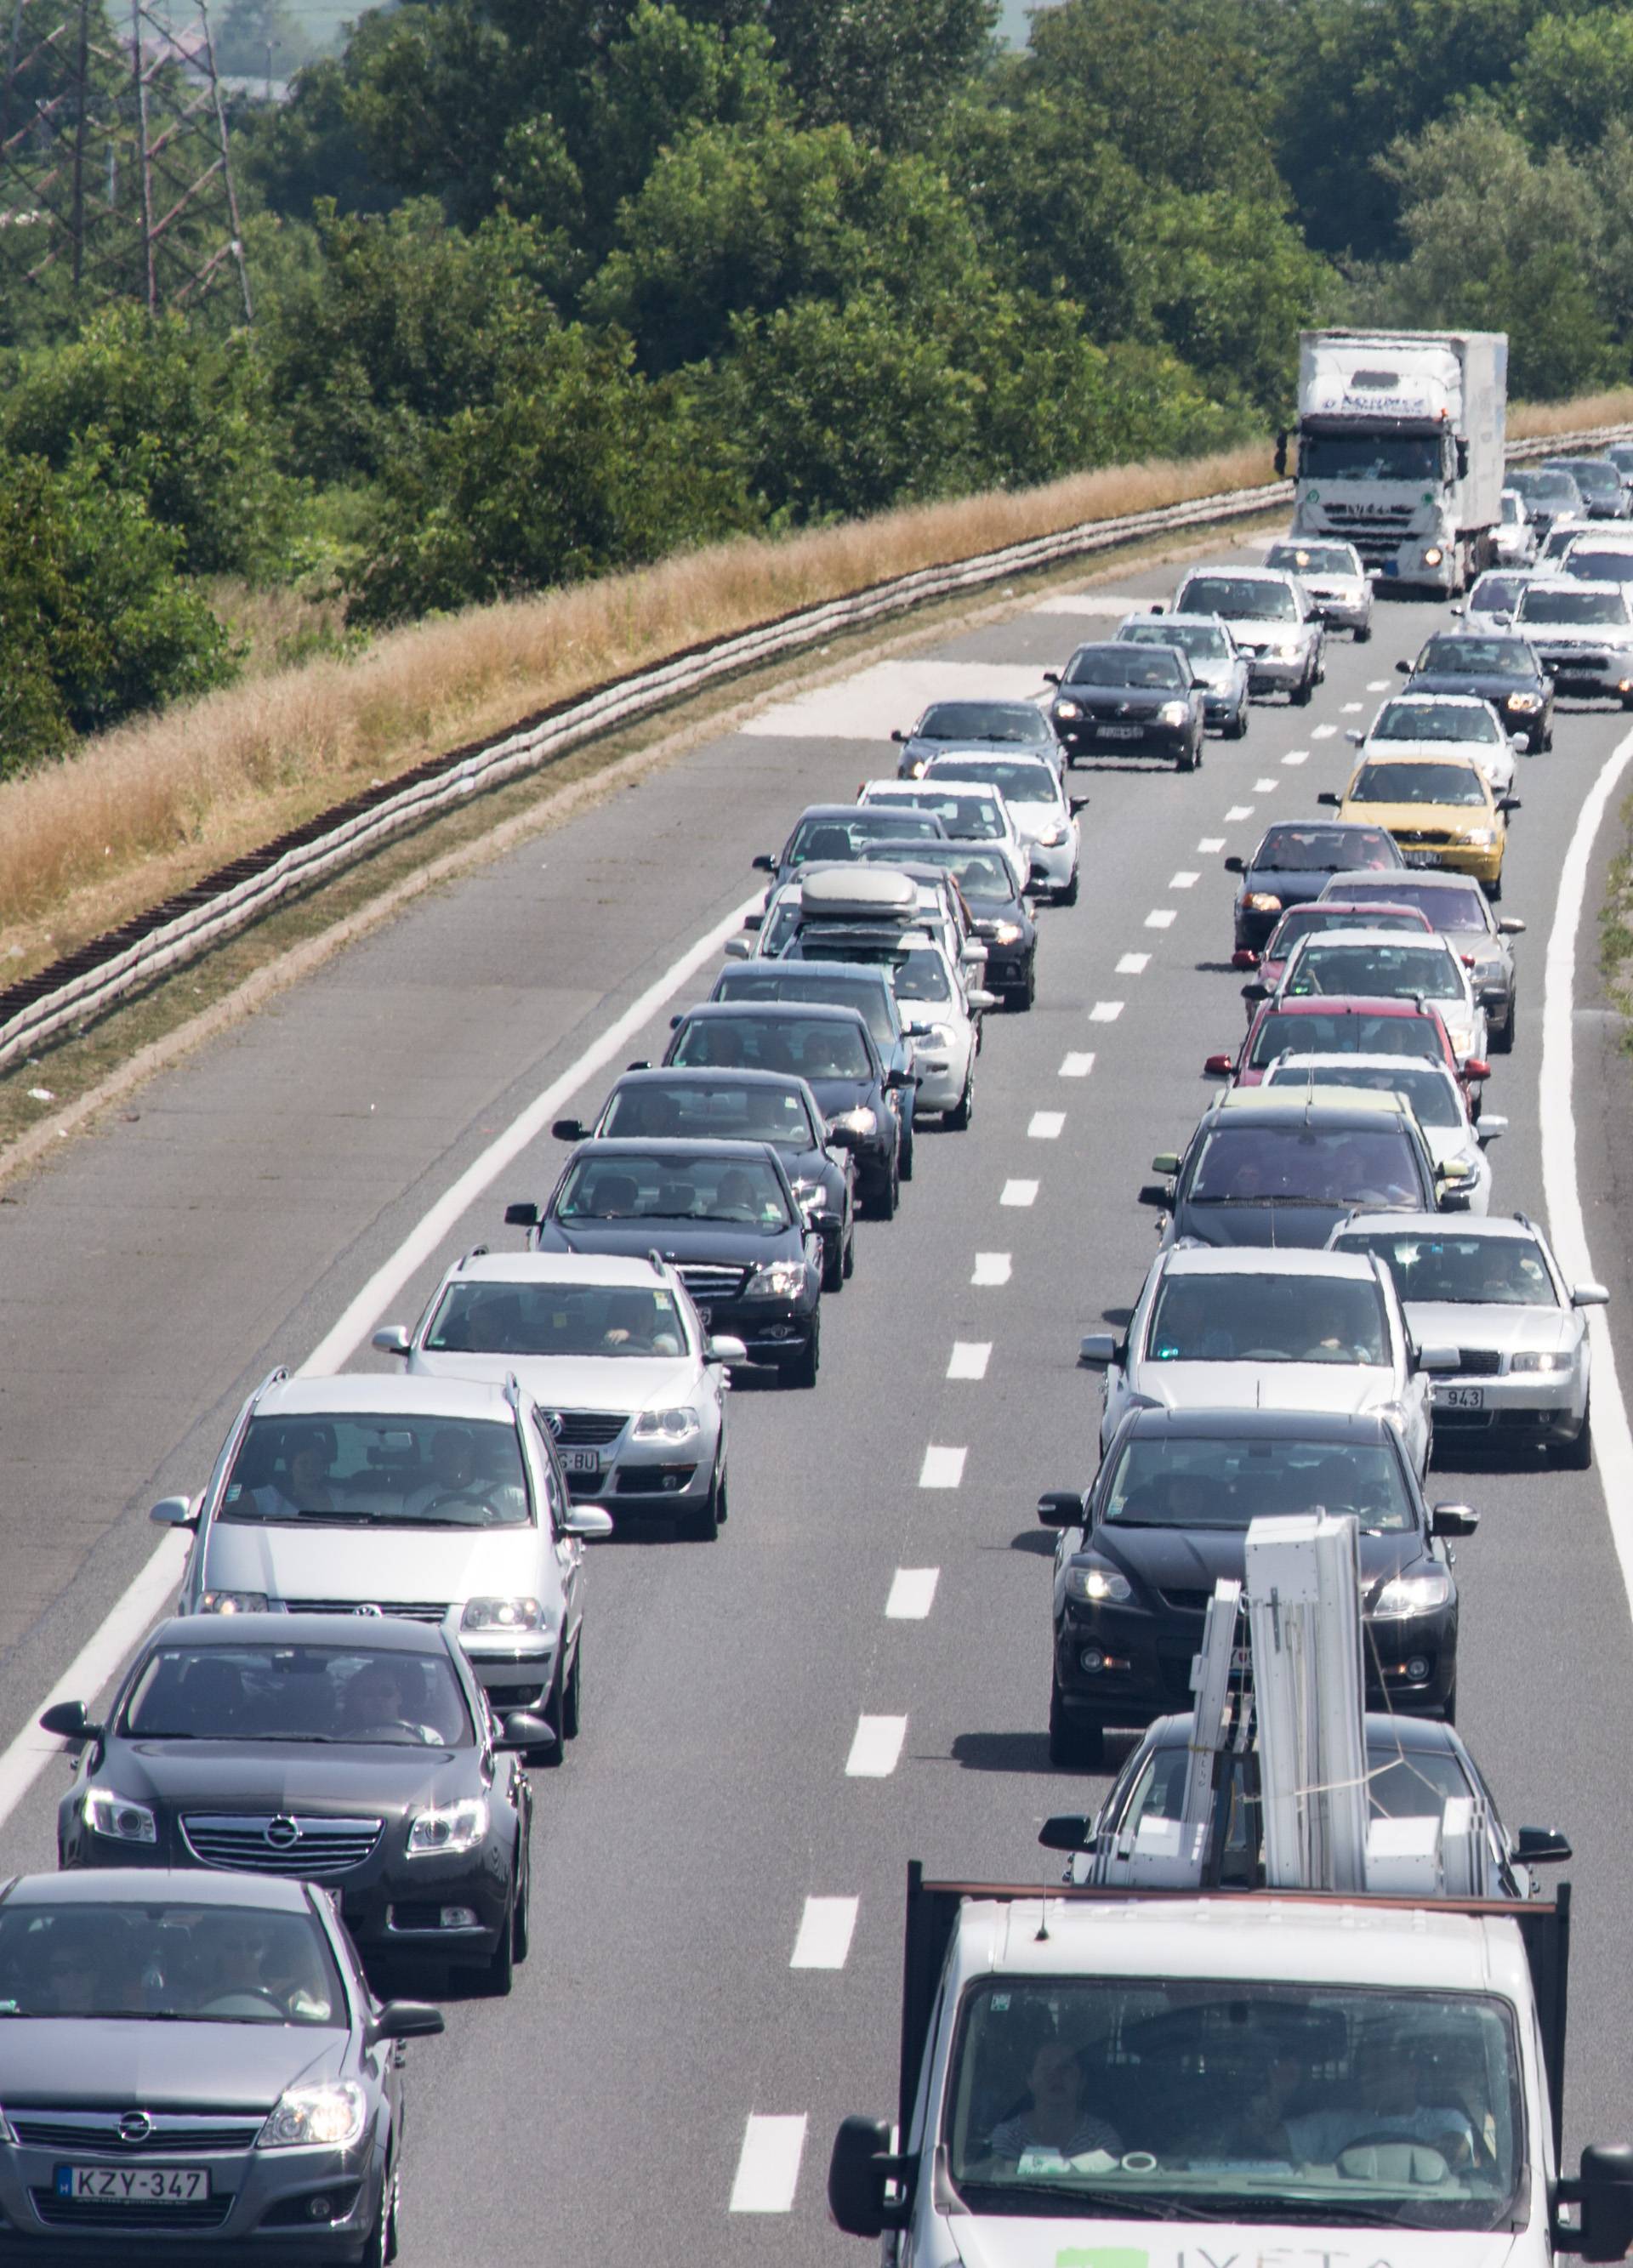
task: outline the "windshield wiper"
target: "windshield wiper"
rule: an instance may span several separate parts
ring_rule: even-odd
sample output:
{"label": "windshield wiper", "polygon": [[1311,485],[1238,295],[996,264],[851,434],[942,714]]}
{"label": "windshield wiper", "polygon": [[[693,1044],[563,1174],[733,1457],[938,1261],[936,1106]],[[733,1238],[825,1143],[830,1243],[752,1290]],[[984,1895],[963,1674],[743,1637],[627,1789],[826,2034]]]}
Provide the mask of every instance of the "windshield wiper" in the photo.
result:
{"label": "windshield wiper", "polygon": [[956,2185],[966,2198],[973,2193],[1007,2198],[1018,2197],[1045,2202],[1062,2218],[1077,2218],[1090,2211],[1112,2218],[1213,2221],[1228,2217],[1214,2211],[1201,2209],[1170,2195],[1156,2196],[1086,2189],[1066,2178],[1055,2183],[1017,2179],[1013,2181],[965,2181]]}

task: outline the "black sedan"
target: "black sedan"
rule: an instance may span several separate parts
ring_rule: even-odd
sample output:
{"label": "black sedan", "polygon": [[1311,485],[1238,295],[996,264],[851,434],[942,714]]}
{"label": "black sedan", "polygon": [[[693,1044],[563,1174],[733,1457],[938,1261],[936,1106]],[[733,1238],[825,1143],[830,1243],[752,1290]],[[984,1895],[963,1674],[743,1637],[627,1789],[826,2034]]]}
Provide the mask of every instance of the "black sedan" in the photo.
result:
{"label": "black sedan", "polygon": [[1440,1174],[1410,1105],[1377,1094],[1352,1094],[1341,1101],[1313,1102],[1292,1090],[1261,1087],[1246,1096],[1229,1096],[1202,1117],[1182,1158],[1165,1152],[1153,1160],[1153,1170],[1173,1175],[1171,1197],[1148,1185],[1150,1201],[1167,1203],[1171,1211],[1164,1241],[1210,1246],[1319,1249],[1352,1209],[1425,1211],[1452,1207],[1452,1192],[1442,1198]]}
{"label": "black sedan", "polygon": [[1543,669],[1531,644],[1518,637],[1484,636],[1459,631],[1431,636],[1415,661],[1398,660],[1395,668],[1408,679],[1408,692],[1474,695],[1489,701],[1511,734],[1525,734],[1530,754],[1543,752],[1552,747],[1555,695],[1554,681]]}
{"label": "black sedan", "polygon": [[895,806],[872,808],[856,804],[818,804],[806,808],[778,852],[755,858],[752,867],[771,876],[772,890],[798,873],[804,865],[816,862],[854,860],[868,842],[885,836],[943,839],[947,831],[937,814]]}
{"label": "black sedan", "polygon": [[[898,1203],[900,1181],[910,1176],[901,1112],[915,1093],[910,1062],[911,1042],[890,992],[897,1028],[889,1059],[873,1035],[880,1003],[871,997],[868,1010],[822,997],[823,964],[753,961],[722,970],[713,998],[676,1018],[664,1066],[759,1069],[804,1079],[828,1122],[853,1140],[861,1201],[876,1218],[891,1219]],[[835,964],[829,972],[836,990],[861,998],[865,983],[877,993],[890,990],[888,973],[862,964]],[[811,981],[802,988],[795,980],[809,967]]]}
{"label": "black sedan", "polygon": [[796,1196],[824,1238],[823,1290],[838,1292],[854,1267],[854,1152],[858,1140],[853,1128],[830,1123],[804,1079],[763,1071],[671,1068],[668,1070],[629,1071],[620,1079],[593,1125],[570,1118],[554,1122],[555,1138],[573,1143],[596,1138],[748,1140],[772,1144],[781,1154]]}
{"label": "black sedan", "polygon": [[987,956],[983,979],[984,988],[1002,996],[1010,1010],[1030,1009],[1035,1001],[1038,931],[1032,911],[1016,888],[1009,865],[997,852],[964,841],[932,844],[898,843],[868,846],[865,859],[893,865],[905,862],[905,870],[915,874],[932,867],[954,876],[971,914],[972,934],[986,946]]}
{"label": "black sedan", "polygon": [[79,1702],[55,1705],[41,1720],[44,1728],[83,1745],[73,1785],[58,1806],[58,1852],[63,1867],[199,1867],[319,1881],[338,1896],[348,1928],[366,1955],[476,1965],[491,1990],[505,1992],[528,1940],[530,1791],[515,1750],[547,1745],[550,1728],[528,1714],[495,1727],[468,1663],[440,1624],[310,1614],[185,1617],[162,1624],[124,1679],[104,1725],[88,1721]]}
{"label": "black sedan", "polygon": [[1046,681],[1058,688],[1050,708],[1051,721],[1072,765],[1089,754],[1151,755],[1172,761],[1179,770],[1193,770],[1201,762],[1204,738],[1206,691],[1183,653],[1172,647],[1149,647],[1113,642],[1083,645],[1074,653],[1064,673],[1045,673]]}
{"label": "black sedan", "polygon": [[0,2249],[8,2257],[98,2259],[126,2268],[133,2259],[383,2263],[395,2256],[403,2123],[403,2041],[443,2030],[440,2011],[415,2002],[376,2003],[328,1896],[308,1881],[122,1868],[70,1875],[16,1877],[0,1889]]}
{"label": "black sedan", "polygon": [[506,1221],[528,1228],[536,1249],[644,1256],[655,1250],[677,1270],[708,1331],[741,1339],[752,1363],[776,1366],[784,1385],[815,1387],[820,1363],[821,1235],[807,1221],[778,1151],[767,1145],[744,1142],[595,1140],[580,1145],[569,1161],[542,1216],[531,1204],[511,1204]]}
{"label": "black sedan", "polygon": [[1269,827],[1250,858],[1227,857],[1224,868],[1241,878],[1234,905],[1234,948],[1260,950],[1285,909],[1319,897],[1333,873],[1357,869],[1385,874],[1404,871],[1405,861],[1393,836],[1384,828],[1314,821],[1281,822]]}
{"label": "black sedan", "polygon": [[1358,1523],[1368,1706],[1454,1718],[1459,1602],[1445,1539],[1472,1534],[1478,1518],[1464,1506],[1426,1506],[1395,1428],[1384,1418],[1260,1410],[1179,1412],[1150,1408],[1132,1410],[1119,1426],[1090,1491],[1049,1492],[1038,1506],[1041,1523],[1059,1530],[1053,1586],[1054,1660],[1049,1718],[1051,1759],[1060,1765],[1097,1764],[1106,1727],[1141,1727],[1190,1701],[1191,1661],[1200,1648],[1206,1608],[1220,1577],[1244,1579],[1245,1530],[1255,1517],[1270,1513],[1354,1513]]}
{"label": "black sedan", "polygon": [[1045,757],[1059,775],[1063,770],[1063,755],[1048,719],[1031,701],[953,699],[931,703],[908,731],[895,730],[890,738],[899,747],[898,777],[920,777],[927,764],[946,755],[1008,753],[1021,749]]}

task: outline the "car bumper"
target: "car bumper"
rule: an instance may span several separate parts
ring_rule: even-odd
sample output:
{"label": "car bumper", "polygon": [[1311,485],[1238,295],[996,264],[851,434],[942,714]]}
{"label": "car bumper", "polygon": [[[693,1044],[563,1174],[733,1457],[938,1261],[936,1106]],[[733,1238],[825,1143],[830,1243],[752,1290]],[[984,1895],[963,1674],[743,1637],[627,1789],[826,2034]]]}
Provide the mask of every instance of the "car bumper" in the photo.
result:
{"label": "car bumper", "polygon": [[[795,1359],[809,1344],[817,1308],[817,1293],[815,1286],[801,1300],[769,1299],[713,1300],[699,1307],[707,1328],[713,1335],[735,1336],[743,1341],[750,1364],[781,1364]],[[675,1451],[669,1461],[678,1466],[692,1462],[693,1444],[686,1444],[684,1456]]]}
{"label": "car bumper", "polygon": [[[383,2151],[370,2132],[349,2149],[306,2148],[265,2151],[144,2153],[133,2170],[204,2169],[209,2176],[209,2196],[194,2204],[87,2205],[57,2197],[58,2169],[71,2165],[132,2172],[132,2158],[74,2146],[0,2146],[0,2260],[54,2259],[128,2264],[137,2260],[238,2263],[248,2258],[336,2260],[353,2251],[358,2259],[380,2207],[384,2175]],[[328,2204],[329,2211],[314,2213],[314,2200]]]}
{"label": "car bumper", "polygon": [[1206,726],[1216,727],[1235,722],[1240,716],[1248,696],[1248,686],[1245,684],[1237,688],[1208,688],[1204,699],[1204,720]]}
{"label": "car bumper", "polygon": [[1249,660],[1250,692],[1256,693],[1291,690],[1304,684],[1312,667],[1312,656],[1302,652],[1291,659],[1267,654],[1253,654]]}
{"label": "car bumper", "polygon": [[1599,698],[1622,698],[1625,690],[1633,689],[1633,654],[1613,654],[1608,657],[1577,658],[1566,653],[1544,652],[1539,656],[1557,692]]}
{"label": "car bumper", "polygon": [[[1238,900],[1233,909],[1234,940],[1236,948],[1261,951],[1287,907],[1306,902],[1301,895],[1288,898],[1275,911],[1265,911],[1246,908]],[[1250,1020],[1253,1010],[1250,1007]]]}
{"label": "car bumper", "polygon": [[1449,1378],[1434,1381],[1433,1418],[1437,1433],[1525,1435],[1553,1440],[1573,1438],[1580,1425],[1587,1400],[1586,1377],[1574,1372]]}
{"label": "car bumper", "polygon": [[1109,719],[1056,724],[1059,736],[1071,755],[1093,754],[1174,759],[1190,745],[1191,724],[1178,726],[1164,725],[1153,719]]}
{"label": "car bumper", "polygon": [[509,1711],[540,1709],[548,1698],[556,1673],[558,1640],[537,1650],[476,1653],[465,1648],[471,1670],[490,1698],[496,1713],[502,1716]]}
{"label": "car bumper", "polygon": [[719,1450],[718,1436],[700,1432],[683,1441],[647,1440],[602,1454],[602,1460],[593,1471],[587,1466],[566,1472],[570,1491],[575,1501],[599,1503],[616,1513],[653,1509],[662,1511],[676,1504],[687,1505],[707,1497]]}
{"label": "car bumper", "polygon": [[1372,611],[1372,600],[1370,588],[1363,596],[1346,599],[1334,595],[1313,594],[1317,609],[1325,623],[1330,628],[1349,630],[1369,628]]}
{"label": "car bumper", "polygon": [[[1053,890],[1068,887],[1077,865],[1079,851],[1076,842],[1069,842],[1057,846],[1049,846],[1034,841],[1026,845],[1031,865],[1030,887]],[[991,955],[989,947],[988,976],[991,973]]]}
{"label": "car bumper", "polygon": [[920,1081],[916,1095],[916,1110],[920,1113],[938,1114],[957,1107],[964,1090],[964,1062],[939,1052],[933,1056],[919,1055],[914,1064]]}
{"label": "car bumper", "polygon": [[1469,875],[1488,886],[1500,879],[1503,867],[1505,843],[1487,849],[1459,843],[1425,846],[1400,838],[1400,846],[1409,867],[1414,865]]}
{"label": "car bumper", "polygon": [[1024,985],[1034,947],[1032,944],[997,945],[987,939],[986,990],[1009,990]]}

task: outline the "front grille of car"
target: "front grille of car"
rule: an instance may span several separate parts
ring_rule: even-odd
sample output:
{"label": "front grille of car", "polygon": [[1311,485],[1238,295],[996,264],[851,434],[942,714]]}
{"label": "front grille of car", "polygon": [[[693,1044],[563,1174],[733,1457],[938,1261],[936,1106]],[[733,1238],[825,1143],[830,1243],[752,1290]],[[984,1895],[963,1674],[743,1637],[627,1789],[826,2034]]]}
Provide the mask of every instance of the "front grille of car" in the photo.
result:
{"label": "front grille of car", "polygon": [[1169,1588],[1163,1591],[1161,1594],[1166,1605],[1175,1610],[1186,1613],[1204,1614],[1213,1595],[1212,1590],[1192,1588]]}
{"label": "front grille of car", "polygon": [[273,1815],[185,1815],[181,1822],[188,1851],[204,1867],[310,1880],[331,1880],[355,1868],[370,1858],[381,1837],[382,1822],[379,1818],[299,1817]]}
{"label": "front grille of car", "polygon": [[1394,830],[1396,842],[1402,846],[1432,847],[1440,848],[1456,844],[1461,842],[1462,837],[1445,829]]}
{"label": "front grille of car", "polygon": [[1459,1373],[1467,1376],[1484,1376],[1499,1374],[1502,1366],[1501,1353],[1498,1349],[1465,1347],[1459,1350]]}
{"label": "front grille of car", "polygon": [[563,1447],[605,1446],[616,1440],[631,1421],[629,1413],[616,1413],[590,1410],[545,1411],[546,1421],[556,1441]]}
{"label": "front grille of car", "polygon": [[448,1612],[448,1602],[414,1601],[380,1601],[365,1603],[355,1600],[308,1599],[289,1598],[284,1602],[288,1612],[354,1616],[373,1615],[412,1620],[427,1624],[443,1624]]}
{"label": "front grille of car", "polygon": [[1556,673],[1570,674],[1575,671],[1600,673],[1607,671],[1612,666],[1612,659],[1609,653],[1602,650],[1544,644],[1538,649],[1544,667]]}
{"label": "front grille of car", "polygon": [[262,2123],[259,2117],[228,2124],[205,2115],[151,2114],[149,2132],[132,2139],[120,2133],[121,2112],[85,2112],[45,2109],[11,2114],[11,2124],[23,2146],[125,2157],[159,2153],[186,2155],[247,2150],[254,2146]]}
{"label": "front grille of car", "polygon": [[728,1300],[740,1296],[749,1271],[741,1267],[708,1263],[687,1263],[679,1266],[678,1272],[687,1292],[696,1300]]}
{"label": "front grille of car", "polygon": [[219,2228],[233,2207],[235,2193],[227,2191],[190,2202],[111,2203],[100,2200],[60,2197],[49,2189],[35,2188],[29,2192],[38,2219],[48,2227],[109,2229],[117,2228],[121,2233],[186,2231]]}

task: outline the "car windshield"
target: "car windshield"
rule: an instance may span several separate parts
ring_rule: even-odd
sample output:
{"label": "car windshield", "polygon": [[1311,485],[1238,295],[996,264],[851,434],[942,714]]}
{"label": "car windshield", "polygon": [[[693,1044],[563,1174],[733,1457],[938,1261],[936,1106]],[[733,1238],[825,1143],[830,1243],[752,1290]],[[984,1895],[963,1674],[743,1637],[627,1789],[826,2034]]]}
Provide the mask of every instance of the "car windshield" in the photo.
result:
{"label": "car windshield", "polygon": [[1420,944],[1343,944],[1319,939],[1312,940],[1298,957],[1286,988],[1290,998],[1319,993],[1331,997],[1408,998],[1421,997],[1461,1002],[1465,995],[1460,965],[1443,943],[1426,940]]}
{"label": "car windshield", "polygon": [[611,1359],[681,1355],[687,1351],[687,1333],[673,1294],[664,1287],[642,1285],[490,1281],[449,1283],[422,1343],[425,1352],[531,1358],[605,1356]]}
{"label": "car windshield", "polygon": [[1500,574],[1488,573],[1479,578],[1471,590],[1467,602],[1467,612],[1472,615],[1511,614],[1529,578],[1522,574]]}
{"label": "car windshield", "polygon": [[1426,1196],[1411,1140],[1400,1127],[1321,1129],[1304,1124],[1269,1126],[1220,1125],[1206,1137],[1184,1193],[1191,1204],[1219,1206],[1275,1204],[1351,1206],[1364,1204],[1420,1206]]}
{"label": "car windshield", "polygon": [[1585,546],[1578,541],[1568,552],[1563,562],[1564,571],[1576,578],[1593,582],[1627,583],[1633,580],[1633,548],[1600,549]]}
{"label": "car windshield", "polygon": [[1522,593],[1515,619],[1529,623],[1557,625],[1625,625],[1629,619],[1628,602],[1620,592],[1576,591],[1533,586]]}
{"label": "car windshield", "polygon": [[[1445,1749],[1409,1748],[1368,1727],[1366,1794],[1373,1817],[1442,1819],[1447,1800],[1467,1798],[1475,1793],[1457,1754]],[[1193,1756],[1187,1742],[1169,1742],[1149,1749],[1116,1815],[1119,1832],[1131,1831],[1145,1818],[1175,1819],[1182,1816]],[[1238,1771],[1232,1772],[1230,1840],[1239,1848],[1250,1839],[1256,1851],[1260,1840],[1258,1799],[1241,1789]],[[1114,1810],[1116,1791],[1106,1809]]]}
{"label": "car windshield", "polygon": [[531,1524],[531,1500],[515,1426],[510,1421],[325,1412],[321,1417],[253,1417],[233,1462],[217,1518],[227,1522],[360,1527],[477,1528]]}
{"label": "car windshield", "polygon": [[1187,582],[1181,592],[1179,611],[1217,615],[1227,619],[1261,619],[1286,622],[1298,619],[1298,607],[1291,588],[1283,581],[1220,575],[1201,575]]}
{"label": "car windshield", "polygon": [[1445,1061],[1438,1019],[1432,1014],[1371,1015],[1364,1012],[1328,1014],[1319,1011],[1306,1013],[1268,1010],[1255,1028],[1249,1060],[1251,1067],[1262,1068],[1282,1055],[1344,1053],[1402,1055]]}
{"label": "car windshield", "polygon": [[1118,633],[1118,642],[1142,645],[1176,647],[1192,660],[1228,660],[1232,650],[1227,634],[1217,625],[1204,623],[1180,623],[1161,616],[1122,625]]}
{"label": "car windshield", "polygon": [[932,704],[914,727],[909,738],[948,741],[984,740],[1044,746],[1052,737],[1044,714],[1031,703],[949,702]]}
{"label": "car windshield", "polygon": [[909,793],[884,792],[870,799],[869,807],[895,815],[905,806],[920,809],[936,817],[948,836],[961,840],[1000,840],[1006,833],[997,804],[990,798],[957,794],[927,785]]}
{"label": "car windshield", "polygon": [[796,867],[817,860],[850,861],[858,857],[862,843],[888,835],[938,836],[943,831],[933,814],[911,810],[884,815],[869,812],[867,806],[858,806],[842,817],[828,815],[804,818],[798,824],[783,855],[783,862]]}
{"label": "car windshield", "polygon": [[1301,437],[1298,457],[1298,476],[1304,481],[1330,482],[1334,481],[1390,483],[1435,482],[1441,474],[1441,443],[1438,435],[1376,433],[1308,433]]}
{"label": "car windshield", "polygon": [[820,1145],[821,1130],[814,1126],[804,1096],[796,1087],[758,1081],[695,1079],[672,1083],[645,1078],[616,1089],[597,1131],[603,1137],[763,1141],[801,1152]]}
{"label": "car windshield", "polygon": [[1129,651],[1125,645],[1097,645],[1082,649],[1071,658],[1064,682],[1144,689],[1184,690],[1186,681],[1186,671],[1171,648],[1171,642],[1166,639],[1154,650]]}
{"label": "car windshield", "polygon": [[1099,1518],[1116,1524],[1245,1531],[1254,1518],[1272,1514],[1302,1514],[1322,1509],[1334,1513],[1355,1513],[1367,1532],[1406,1532],[1416,1523],[1398,1459],[1386,1443],[1195,1434],[1135,1434],[1125,1444],[1101,1505]]}
{"label": "car windshield", "polygon": [[[1489,931],[1491,924],[1484,895],[1476,883],[1421,880],[1406,876],[1392,878],[1387,888],[1392,900],[1418,908],[1436,930],[1459,932],[1473,930]],[[1363,902],[1353,894],[1324,895],[1319,902],[1324,907],[1357,904]]]}
{"label": "car windshield", "polygon": [[1281,826],[1268,830],[1248,864],[1252,872],[1344,872],[1358,867],[1394,868],[1401,865],[1399,850],[1384,829],[1314,826]]}
{"label": "car windshield", "polygon": [[1346,792],[1350,801],[1399,805],[1482,806],[1489,803],[1483,776],[1473,762],[1409,762],[1383,760],[1363,762]]}
{"label": "car windshield", "polygon": [[928,845],[914,854],[916,861],[951,873],[967,897],[998,897],[1010,901],[1016,895],[1013,877],[1008,865],[999,853],[975,849],[964,844]]}
{"label": "car windshield", "polygon": [[[742,1225],[771,1235],[787,1230],[792,1219],[779,1177],[768,1160],[752,1155],[700,1155],[675,1152],[647,1153],[620,1149],[616,1154],[584,1156],[570,1167],[551,1208],[551,1217],[565,1225],[588,1220],[648,1219]],[[840,1045],[855,1036],[839,1030],[834,1035]]]}
{"label": "car windshield", "polygon": [[139,1669],[116,1729],[131,1739],[469,1747],[474,1739],[469,1710],[452,1666],[444,1656],[351,1645],[291,1646],[270,1644],[158,1646]]}
{"label": "car windshield", "polygon": [[1154,1362],[1333,1362],[1378,1366],[1390,1359],[1384,1305],[1376,1282],[1319,1276],[1211,1272],[1206,1275],[1166,1276],[1153,1303],[1145,1338],[1145,1357]]}
{"label": "car windshield", "polygon": [[892,972],[895,992],[899,1002],[939,1003],[951,999],[951,990],[946,968],[938,953],[911,950],[895,961]]}
{"label": "car windshield", "polygon": [[[1421,652],[1415,667],[1418,674],[1436,674],[1465,676],[1509,676],[1532,679],[1536,674],[1536,665],[1528,647],[1519,639],[1447,635],[1430,639]],[[1390,703],[1389,711],[1407,704]]]}
{"label": "car windshield", "polygon": [[[803,1078],[870,1079],[872,1071],[863,1035],[847,1018],[803,1016],[790,1005],[760,1016],[693,1017],[682,1027],[672,1060],[679,1067],[717,1066],[771,1071]],[[733,990],[732,998],[745,997]]]}
{"label": "car windshield", "polygon": [[1373,740],[1402,740],[1490,744],[1501,741],[1503,735],[1496,718],[1486,707],[1405,699],[1385,703],[1373,725],[1369,737]]}
{"label": "car windshield", "polygon": [[1583,501],[1582,492],[1570,475],[1555,469],[1534,468],[1512,472],[1509,476],[1509,484],[1528,505],[1539,505],[1550,513],[1567,513],[1579,511]]}
{"label": "car windshield", "polygon": [[1573,481],[1585,496],[1600,497],[1613,502],[1620,497],[1622,483],[1615,468],[1608,462],[1590,459],[1573,459],[1544,469],[1563,471]]}
{"label": "car windshield", "polygon": [[1269,547],[1265,561],[1266,566],[1295,573],[1355,577],[1363,572],[1356,558],[1347,545],[1279,542]]}
{"label": "car windshield", "polygon": [[1409,1105],[1422,1127],[1449,1130],[1464,1129],[1467,1123],[1454,1079],[1445,1069],[1401,1057],[1389,1064],[1323,1064],[1318,1068],[1307,1068],[1304,1058],[1272,1065],[1266,1079],[1267,1086],[1334,1086],[1400,1094]]}
{"label": "car windshield", "polygon": [[351,2021],[344,1990],[325,1934],[311,1912],[158,1897],[132,1902],[9,1903],[0,1910],[0,2017],[250,2024],[337,2029]]}
{"label": "car windshield", "polygon": [[1318,902],[1292,909],[1282,917],[1265,948],[1264,958],[1267,962],[1287,960],[1296,944],[1304,937],[1337,929],[1363,927],[1371,930],[1423,934],[1422,917],[1406,911],[1366,910],[1363,915],[1349,905]]}
{"label": "car windshield", "polygon": [[873,977],[839,972],[814,965],[790,964],[779,969],[744,967],[727,968],[717,979],[711,998],[720,1001],[804,1002],[855,1009],[861,1015],[876,1043],[883,1048],[891,1044],[899,1028],[886,985]]}
{"label": "car windshield", "polygon": [[1410,1233],[1367,1229],[1345,1232],[1339,1248],[1374,1252],[1389,1267],[1402,1301],[1557,1307],[1558,1298],[1543,1255],[1534,1240],[1521,1235],[1461,1236],[1419,1231]]}
{"label": "car windshield", "polygon": [[1008,762],[995,758],[943,758],[934,762],[927,777],[933,781],[984,782],[997,787],[1009,802],[1060,804],[1060,792],[1052,767],[1039,761]]}

